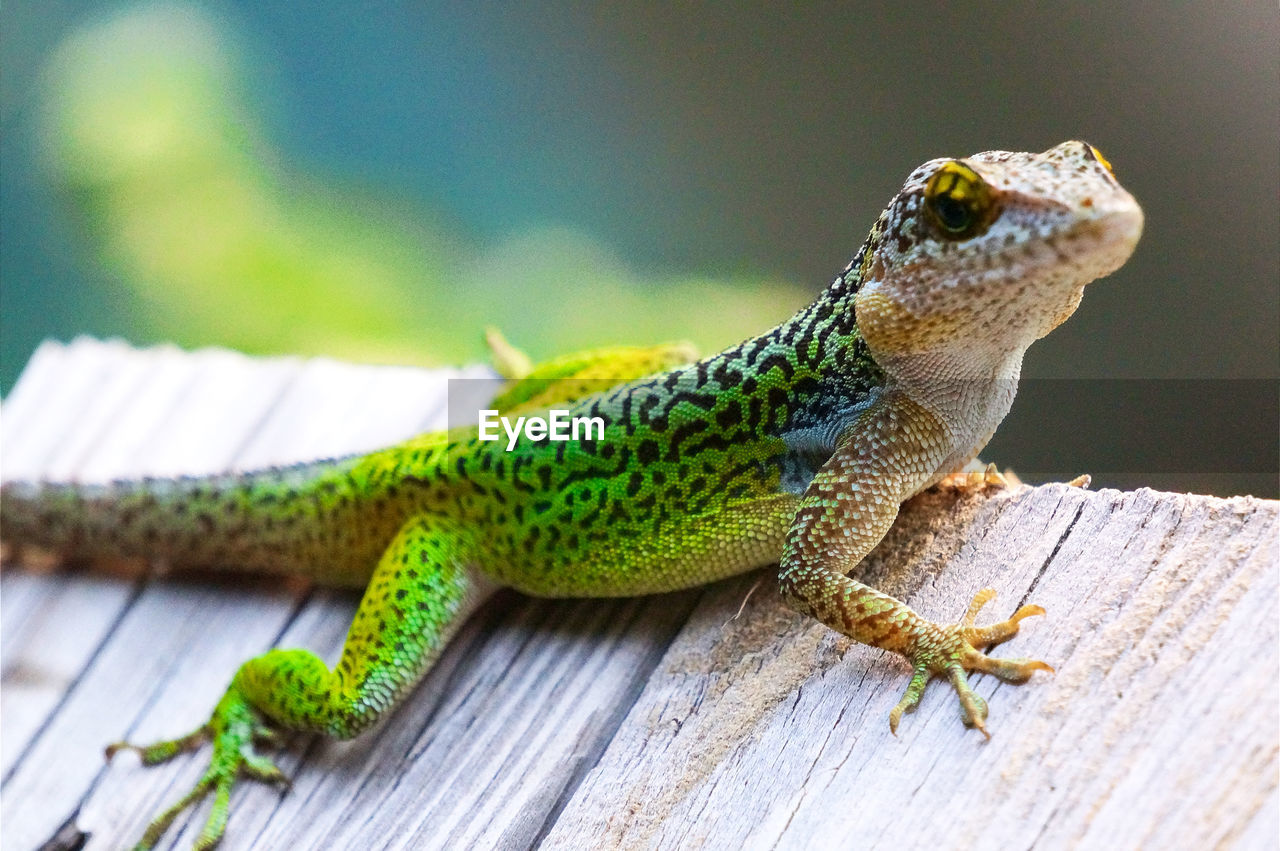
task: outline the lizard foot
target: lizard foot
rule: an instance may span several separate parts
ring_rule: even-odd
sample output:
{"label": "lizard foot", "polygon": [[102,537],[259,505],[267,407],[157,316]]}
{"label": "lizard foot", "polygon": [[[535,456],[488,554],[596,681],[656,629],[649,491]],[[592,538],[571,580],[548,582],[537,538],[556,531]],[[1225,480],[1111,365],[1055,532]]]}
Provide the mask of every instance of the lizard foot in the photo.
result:
{"label": "lizard foot", "polygon": [[936,487],[960,491],[965,494],[979,493],[989,489],[1005,489],[1022,483],[1012,471],[1001,473],[994,463],[990,463],[982,470],[970,470],[953,473],[945,477],[937,483]]}
{"label": "lizard foot", "polygon": [[181,753],[198,749],[206,740],[212,742],[213,752],[209,767],[191,790],[152,820],[134,850],[152,848],[176,818],[186,809],[213,792],[214,804],[208,820],[193,846],[196,851],[213,848],[220,840],[227,824],[231,789],[239,776],[287,787],[290,782],[271,760],[255,751],[255,744],[275,741],[276,733],[265,724],[260,714],[251,707],[233,684],[216,707],[210,721],[186,736],[143,746],[122,742],[110,745],[105,751],[108,759],[121,750],[132,750],[138,753],[144,765],[150,766],[164,762]]}
{"label": "lizard foot", "polygon": [[991,657],[978,648],[989,648],[1010,638],[1018,632],[1020,621],[1027,617],[1046,614],[1039,605],[1024,605],[1007,620],[984,627],[975,627],[974,622],[981,608],[997,594],[989,587],[977,593],[960,623],[947,625],[930,624],[917,640],[914,650],[908,655],[913,667],[913,676],[901,700],[890,713],[890,728],[895,735],[901,715],[915,711],[929,680],[936,675],[946,676],[957,693],[962,719],[966,726],[977,728],[989,739],[985,724],[988,711],[986,701],[969,687],[966,676],[967,671],[990,673],[1009,683],[1024,683],[1036,670],[1053,672],[1053,668],[1042,661],[1021,658],[999,659]]}
{"label": "lizard foot", "polygon": [[490,351],[491,359],[494,370],[503,378],[510,380],[517,380],[527,377],[533,370],[534,366],[528,355],[508,342],[499,330],[493,326],[487,326],[485,330],[485,342]]}

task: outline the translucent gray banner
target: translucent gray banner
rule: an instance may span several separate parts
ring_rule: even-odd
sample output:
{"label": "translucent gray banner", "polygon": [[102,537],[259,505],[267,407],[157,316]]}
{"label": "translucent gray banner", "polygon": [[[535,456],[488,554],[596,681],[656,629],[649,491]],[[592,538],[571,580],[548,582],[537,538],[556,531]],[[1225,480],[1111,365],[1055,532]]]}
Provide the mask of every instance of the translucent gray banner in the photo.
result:
{"label": "translucent gray banner", "polygon": [[[1143,486],[1226,495],[1246,493],[1274,498],[1280,490],[1280,381],[1267,379],[1028,379],[1020,382],[1013,408],[981,456],[1015,472],[1028,482],[1068,479],[1086,471],[1094,476],[1095,485],[1128,488]],[[449,382],[449,422],[454,426],[476,426],[482,410],[494,408],[491,401],[505,389],[501,379],[456,379]],[[529,389],[528,399],[577,398],[617,382],[552,379]],[[953,392],[964,393],[966,388],[958,383]]]}

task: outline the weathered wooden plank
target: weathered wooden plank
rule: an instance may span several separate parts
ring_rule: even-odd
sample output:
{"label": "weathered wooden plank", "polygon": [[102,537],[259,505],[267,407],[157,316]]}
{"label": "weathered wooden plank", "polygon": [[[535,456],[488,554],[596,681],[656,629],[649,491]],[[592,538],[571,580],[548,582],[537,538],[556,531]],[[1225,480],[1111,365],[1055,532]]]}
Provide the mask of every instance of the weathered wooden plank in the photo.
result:
{"label": "weathered wooden plank", "polygon": [[[43,476],[66,479],[94,478],[94,473],[82,477],[87,447],[96,442],[97,479],[138,466],[127,452],[114,451],[104,440],[115,424],[123,400],[143,409],[155,404],[157,384],[146,380],[154,375],[161,359],[159,351],[136,352],[119,343],[101,343],[83,337],[66,347],[51,343],[43,344],[11,394],[4,421],[6,476]],[[5,575],[3,600],[4,640],[0,648],[3,684],[0,701],[5,720],[0,738],[0,760],[6,777],[37,732],[95,652],[136,589],[132,583],[52,575],[11,575]],[[106,371],[94,392],[67,398],[62,369]],[[42,428],[24,426],[24,418],[44,424]]]}
{"label": "weathered wooden plank", "polygon": [[136,590],[135,583],[100,577],[61,574],[29,575],[7,571],[0,586],[0,595],[5,601],[3,618],[9,619],[11,594],[15,605],[24,608],[11,629],[6,628],[0,695],[0,773],[7,776],[44,723],[53,715],[60,700],[81,675],[106,636],[114,627]]}
{"label": "weathered wooden plank", "polygon": [[289,383],[301,367],[301,362],[292,358],[255,360],[226,350],[208,349],[180,357],[188,365],[189,375],[172,401],[171,407],[162,414],[161,428],[152,430],[143,456],[147,475],[172,475],[222,471],[235,464],[238,453],[270,414]]}
{"label": "weathered wooden plank", "polygon": [[[297,365],[282,393],[271,400],[265,417],[245,423],[251,428],[230,431],[226,444],[240,447],[222,468],[250,468],[354,451],[368,444],[371,431],[375,438],[401,439],[416,432],[422,421],[441,416],[437,409],[446,375],[420,374],[412,389],[425,391],[416,401],[387,410],[369,406],[363,395],[367,386],[379,384],[375,369],[319,360]],[[157,682],[152,700],[139,710],[131,737],[142,742],[172,736],[203,722],[239,663],[270,648],[297,617],[300,598],[295,594],[279,595],[266,612],[257,616],[271,627],[264,632],[256,621],[248,631],[242,618],[207,621],[189,655],[196,660]],[[201,758],[183,759],[161,771],[142,770],[134,759],[122,757],[113,763],[85,800],[77,824],[90,835],[89,848],[116,846],[124,839],[138,836],[155,812],[193,786],[205,766]],[[332,606],[326,619],[316,626],[342,638],[354,607],[353,595],[344,595],[344,606]],[[268,814],[276,805],[274,792],[257,788],[247,799]],[[205,656],[204,645],[235,648],[215,665]],[[222,588],[222,596],[236,601],[255,596],[255,589]],[[168,839],[176,848],[190,843],[191,837],[176,829]],[[216,425],[226,418],[214,416],[210,420]]]}
{"label": "weathered wooden plank", "polygon": [[[47,673],[49,657],[82,655],[89,666],[65,682],[66,689],[6,777],[0,812],[5,842],[28,848],[46,840],[75,810],[104,771],[101,747],[127,733],[156,685],[156,674],[182,653],[203,622],[233,622],[237,608],[210,589],[193,589],[190,594],[152,586],[114,611],[106,592],[87,603],[111,614],[110,627],[99,642],[68,628],[81,613],[64,605],[50,607],[48,617],[33,624],[46,638],[25,640],[31,654],[5,669]],[[263,384],[279,389],[287,377],[278,364],[267,364],[254,382],[244,357],[213,352],[183,355],[168,347],[140,353],[118,345],[77,339],[62,362],[66,368],[84,369],[97,364],[112,374],[132,371],[126,362],[143,361],[145,378],[96,442],[79,466],[60,461],[62,451],[81,452],[91,441],[75,437],[81,428],[95,430],[104,420],[84,412],[118,403],[113,394],[98,395],[93,389],[112,386],[106,374],[99,374],[96,386],[83,388],[79,406],[66,393],[62,372],[49,376],[58,405],[41,404],[36,415],[49,418],[49,433],[58,433],[57,450],[44,453],[44,464],[85,481],[123,476],[172,472],[172,458],[186,441],[187,469],[198,471],[223,467],[272,402]],[[243,591],[241,603],[246,614],[271,601],[269,596]],[[195,400],[185,399],[196,382],[216,388]],[[253,629],[233,629],[232,648],[238,640],[252,641]],[[238,393],[242,404],[227,406],[228,391]],[[118,596],[131,585],[125,582],[108,592]],[[287,613],[293,609],[289,598],[276,603]],[[269,631],[270,617],[260,613],[259,620]],[[210,363],[218,363],[217,377],[209,377]],[[24,683],[5,681],[5,688],[21,688]],[[222,424],[222,432],[210,428],[209,420]],[[269,641],[282,627],[278,626],[263,639]],[[39,446],[41,429],[31,429]],[[228,440],[236,431],[239,417],[240,438]]]}
{"label": "weathered wooden plank", "polygon": [[[69,346],[53,341],[44,341],[32,355],[10,394],[4,401],[5,417],[0,422],[0,445],[11,447],[26,431],[35,429],[36,425],[30,421],[36,412],[42,408],[44,399],[52,395],[57,389],[50,377],[56,374],[68,354]],[[25,461],[28,468],[39,469],[39,463],[38,459]],[[8,468],[14,461],[10,458],[3,458],[4,468]],[[18,411],[18,416],[9,415],[9,411]]]}
{"label": "weathered wooden plank", "polygon": [[116,342],[100,343],[81,337],[68,346],[55,348],[46,343],[37,353],[31,376],[22,375],[6,405],[4,421],[4,477],[22,477],[41,472],[55,460],[96,395],[96,390],[109,375],[115,373],[128,355],[125,345]]}
{"label": "weathered wooden plank", "polygon": [[[12,645],[38,610],[42,588],[38,580],[39,576],[20,571],[6,570],[0,576],[0,664],[7,664]],[[0,701],[4,697],[0,693]]]}
{"label": "weathered wooden plank", "polygon": [[[399,392],[381,377],[381,370],[315,358],[305,363],[278,402],[277,410],[250,437],[250,442],[236,458],[237,468],[247,469],[363,451],[403,439],[417,431],[423,417],[435,417],[445,388],[445,381],[428,373],[418,373],[414,392]],[[393,411],[389,403],[407,400],[411,403]],[[386,392],[385,401],[379,406],[378,392]],[[380,413],[371,423],[370,408]]]}
{"label": "weathered wooden plank", "polygon": [[992,584],[1001,591],[986,618],[1004,617],[1025,597],[1050,610],[997,654],[1045,658],[1058,669],[1019,688],[976,677],[978,691],[991,701],[991,742],[961,727],[949,690],[937,682],[894,739],[886,720],[907,679],[901,662],[841,638],[783,608],[769,580],[737,621],[732,618],[752,580],[727,583],[706,596],[600,760],[570,801],[542,847],[781,848],[842,847],[1249,847],[1262,836],[1275,845],[1280,725],[1277,677],[1278,512],[1276,502],[1107,491],[1097,493],[1052,486],[945,504],[953,496],[932,493],[917,500],[862,572],[882,588],[907,596],[919,610],[945,618],[962,613],[973,590]]}
{"label": "weathered wooden plank", "polygon": [[[178,351],[171,347],[135,352],[118,343],[102,349],[110,355],[100,360],[91,340],[83,339],[74,345],[98,363],[105,363],[105,371],[91,392],[65,411],[69,415],[60,427],[61,434],[55,452],[46,458],[39,473],[42,477],[52,480],[105,481],[128,472],[146,461],[146,438],[152,437],[160,416],[156,406],[165,404],[180,391],[177,385],[171,391],[165,387],[165,374],[172,374],[181,381],[189,381],[185,371],[171,368]],[[130,430],[126,421],[133,411],[145,417],[151,429]],[[30,456],[20,448],[14,454],[24,462]],[[15,412],[14,420],[24,415]]]}

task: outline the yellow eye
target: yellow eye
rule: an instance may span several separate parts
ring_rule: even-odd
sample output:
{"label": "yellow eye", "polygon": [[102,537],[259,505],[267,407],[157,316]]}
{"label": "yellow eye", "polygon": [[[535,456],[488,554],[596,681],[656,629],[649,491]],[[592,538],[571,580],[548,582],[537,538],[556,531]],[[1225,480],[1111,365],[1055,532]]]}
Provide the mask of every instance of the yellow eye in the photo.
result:
{"label": "yellow eye", "polygon": [[1114,175],[1113,167],[1097,148],[1091,145],[1087,145],[1090,152],[1097,161],[1106,168],[1108,172]]}
{"label": "yellow eye", "polygon": [[988,184],[972,169],[958,161],[950,161],[941,166],[926,186],[924,196],[925,207],[937,227],[939,235],[946,239],[955,240],[969,239],[986,231],[998,214],[993,193]]}

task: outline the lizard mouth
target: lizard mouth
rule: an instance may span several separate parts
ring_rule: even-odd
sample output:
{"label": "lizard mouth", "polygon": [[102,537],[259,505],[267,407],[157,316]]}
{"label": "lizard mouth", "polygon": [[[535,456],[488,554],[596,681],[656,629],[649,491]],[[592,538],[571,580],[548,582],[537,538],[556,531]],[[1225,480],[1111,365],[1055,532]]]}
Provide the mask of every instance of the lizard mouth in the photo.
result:
{"label": "lizard mouth", "polygon": [[1144,222],[1143,210],[1127,192],[1121,203],[1117,203],[1103,210],[1101,216],[1095,220],[1100,226],[1113,235],[1115,240],[1132,246],[1136,244],[1142,233]]}
{"label": "lizard mouth", "polygon": [[1099,209],[1094,205],[1093,214],[1073,225],[1058,241],[1058,249],[1067,255],[1076,254],[1076,262],[1090,271],[1090,280],[1107,275],[1119,268],[1132,254],[1142,234],[1144,223],[1143,211],[1131,197],[1126,197]]}

